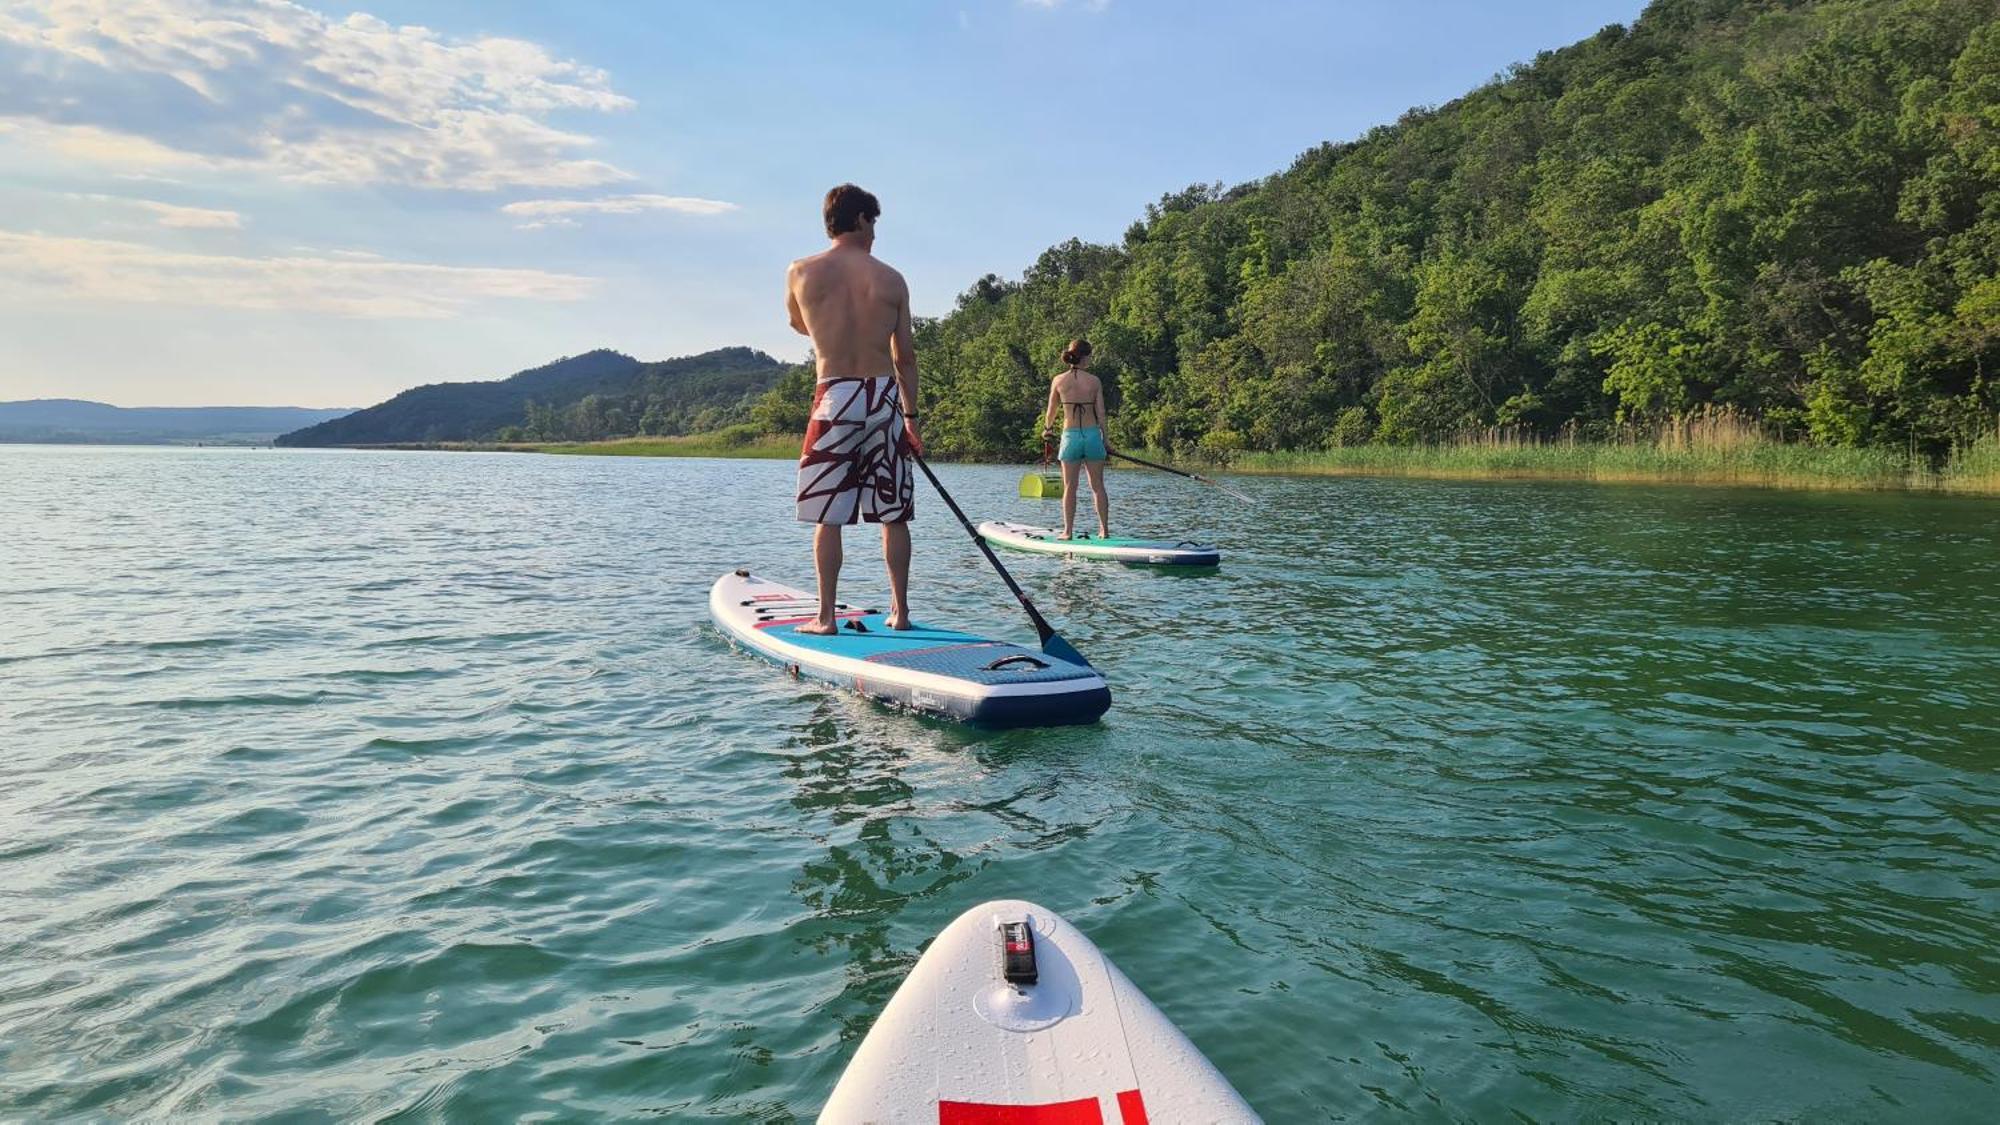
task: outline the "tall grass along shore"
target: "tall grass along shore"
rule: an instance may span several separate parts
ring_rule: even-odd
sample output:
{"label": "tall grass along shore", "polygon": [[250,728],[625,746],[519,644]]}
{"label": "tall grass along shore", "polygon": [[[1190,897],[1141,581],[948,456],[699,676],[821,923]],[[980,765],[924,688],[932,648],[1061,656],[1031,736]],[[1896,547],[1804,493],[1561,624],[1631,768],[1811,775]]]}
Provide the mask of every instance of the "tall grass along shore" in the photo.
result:
{"label": "tall grass along shore", "polygon": [[[1634,428],[1615,440],[1586,441],[1567,434],[1548,438],[1509,429],[1478,431],[1446,443],[1422,445],[1363,444],[1319,450],[1198,455],[1145,451],[1151,457],[1241,472],[1266,474],[1402,476],[1455,479],[1536,479],[1611,482],[1652,482],[1831,490],[1915,490],[2000,495],[2000,425],[1955,447],[1941,466],[1908,452],[1779,441],[1753,420],[1728,410],[1709,410],[1642,430]],[[502,449],[570,455],[715,457],[789,460],[799,455],[798,435],[758,433],[754,426],[740,425],[711,433],[671,437],[633,437],[594,442],[449,445],[444,448]]]}
{"label": "tall grass along shore", "polygon": [[802,441],[798,435],[760,434],[753,426],[739,425],[710,433],[668,437],[630,437],[604,441],[525,444],[518,447],[529,451],[559,454],[626,456],[746,458],[751,459],[797,459]]}
{"label": "tall grass along shore", "polygon": [[1369,444],[1313,451],[1244,453],[1227,459],[1227,467],[1240,472],[1321,475],[1392,475],[1443,478],[1517,478],[1620,482],[1656,482],[1835,490],[1933,490],[2000,495],[2000,426],[1955,447],[1941,467],[1914,453],[1873,448],[1838,447],[1777,440],[1750,418],[1727,410],[1711,410],[1680,418],[1609,441],[1580,441],[1568,435],[1546,438],[1502,428],[1477,432],[1448,443],[1408,446]]}

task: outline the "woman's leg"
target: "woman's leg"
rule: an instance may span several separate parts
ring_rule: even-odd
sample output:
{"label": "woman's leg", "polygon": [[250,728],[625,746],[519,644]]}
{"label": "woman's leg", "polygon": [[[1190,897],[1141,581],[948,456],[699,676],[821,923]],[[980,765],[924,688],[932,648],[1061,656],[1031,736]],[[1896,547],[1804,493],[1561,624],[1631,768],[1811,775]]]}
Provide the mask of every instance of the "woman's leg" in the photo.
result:
{"label": "woman's leg", "polygon": [[1063,520],[1061,538],[1068,539],[1072,537],[1076,502],[1076,487],[1078,483],[1080,462],[1073,460],[1060,461],[1063,484],[1062,506]]}
{"label": "woman's leg", "polygon": [[1099,524],[1100,538],[1109,538],[1109,519],[1110,505],[1103,477],[1105,462],[1101,460],[1083,462],[1087,469],[1093,493],[1093,501]]}

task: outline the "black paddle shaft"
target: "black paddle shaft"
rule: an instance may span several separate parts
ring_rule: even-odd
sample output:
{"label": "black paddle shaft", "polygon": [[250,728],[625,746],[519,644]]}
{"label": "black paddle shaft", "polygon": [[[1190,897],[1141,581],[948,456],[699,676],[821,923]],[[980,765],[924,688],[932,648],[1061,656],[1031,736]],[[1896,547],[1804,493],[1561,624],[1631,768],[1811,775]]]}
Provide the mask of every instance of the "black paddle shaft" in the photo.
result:
{"label": "black paddle shaft", "polygon": [[1025,592],[1001,562],[991,547],[978,533],[975,527],[946,489],[921,455],[912,451],[911,455],[939,494],[1030,617],[1036,628],[1045,650],[1053,637],[1072,653],[1075,649],[1060,638],[1034,605]]}
{"label": "black paddle shaft", "polygon": [[1181,470],[1124,453],[1115,451],[1110,455],[1124,460],[1217,487],[1237,498],[1255,501],[1251,498],[1218,481],[1200,474]]}
{"label": "black paddle shaft", "polygon": [[1187,478],[1199,480],[1204,479],[1196,474],[1153,462],[1122,452],[1114,452],[1112,455],[1118,458]]}

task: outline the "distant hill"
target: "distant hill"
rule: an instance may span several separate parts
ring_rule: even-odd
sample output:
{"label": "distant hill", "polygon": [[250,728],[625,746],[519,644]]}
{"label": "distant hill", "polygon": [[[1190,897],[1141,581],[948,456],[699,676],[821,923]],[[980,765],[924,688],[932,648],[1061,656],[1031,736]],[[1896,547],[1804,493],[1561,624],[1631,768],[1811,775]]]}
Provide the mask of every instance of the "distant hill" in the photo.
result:
{"label": "distant hill", "polygon": [[406,391],[383,403],[283,435],[277,443],[286,446],[344,446],[479,440],[589,440],[642,433],[668,435],[717,429],[747,419],[750,405],[777,382],[787,365],[751,348],[733,347],[665,361],[645,362],[611,350],[592,351],[494,381],[431,384]]}
{"label": "distant hill", "polygon": [[[1017,279],[977,279],[947,315],[915,325],[924,386],[924,442],[937,453],[1038,452],[1041,411],[1066,340],[1087,336],[1109,397],[1109,433],[1116,443],[1226,457],[1235,452],[1480,440],[1497,426],[1518,434],[1620,441],[1712,410],[1750,415],[1775,437],[1941,455],[1992,432],[2000,404],[2000,27],[1995,0],[1652,0],[1636,20],[1540,55],[1446,105],[1414,109],[1354,140],[1317,146],[1274,175],[1233,187],[1199,185],[1161,197],[1111,245],[1070,241],[1050,248]],[[787,381],[762,416],[802,425],[812,383]]]}
{"label": "distant hill", "polygon": [[317,409],[286,407],[257,407],[125,408],[91,401],[70,399],[38,399],[0,402],[0,442],[174,444],[201,442],[224,444],[262,444],[299,427],[317,424],[349,413],[349,408]]}

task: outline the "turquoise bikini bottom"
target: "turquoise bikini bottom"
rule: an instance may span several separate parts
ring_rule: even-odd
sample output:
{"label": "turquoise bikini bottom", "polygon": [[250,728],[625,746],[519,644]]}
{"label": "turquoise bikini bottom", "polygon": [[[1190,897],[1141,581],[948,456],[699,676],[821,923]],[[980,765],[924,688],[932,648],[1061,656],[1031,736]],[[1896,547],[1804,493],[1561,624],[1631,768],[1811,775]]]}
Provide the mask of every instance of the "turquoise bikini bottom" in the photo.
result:
{"label": "turquoise bikini bottom", "polygon": [[1068,428],[1063,431],[1058,459],[1065,462],[1078,461],[1105,461],[1108,456],[1103,434],[1098,426],[1078,428]]}

